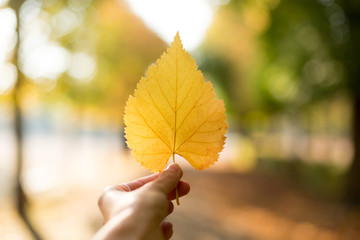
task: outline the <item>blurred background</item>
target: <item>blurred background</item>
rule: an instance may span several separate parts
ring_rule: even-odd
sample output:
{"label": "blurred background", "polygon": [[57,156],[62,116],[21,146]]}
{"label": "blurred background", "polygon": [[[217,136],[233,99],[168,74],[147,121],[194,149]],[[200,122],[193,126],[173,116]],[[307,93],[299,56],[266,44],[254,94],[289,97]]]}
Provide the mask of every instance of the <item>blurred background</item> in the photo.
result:
{"label": "blurred background", "polygon": [[229,128],[225,147],[217,164],[207,170],[200,172],[192,169],[185,160],[177,158],[184,170],[184,177],[192,186],[191,194],[183,199],[170,218],[174,225],[174,239],[204,239],[209,240],[248,239],[290,240],[294,239],[347,240],[360,240],[360,0],[181,0],[0,0],[0,238],[8,240],[26,239],[89,239],[101,227],[102,219],[97,207],[97,199],[104,187],[150,174],[134,161],[124,142],[122,117],[126,100],[149,65],[159,58],[178,31],[186,48],[195,59],[205,76],[215,86],[217,97],[225,100]]}

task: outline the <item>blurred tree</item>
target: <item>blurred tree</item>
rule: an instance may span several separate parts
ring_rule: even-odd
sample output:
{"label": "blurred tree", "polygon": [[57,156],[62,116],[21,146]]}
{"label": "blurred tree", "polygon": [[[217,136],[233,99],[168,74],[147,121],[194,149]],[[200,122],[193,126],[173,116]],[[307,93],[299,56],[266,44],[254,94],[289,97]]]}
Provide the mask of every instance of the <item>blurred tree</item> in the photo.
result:
{"label": "blurred tree", "polygon": [[41,238],[33,227],[26,214],[28,203],[21,180],[23,173],[24,110],[28,108],[27,99],[34,97],[47,103],[60,101],[67,102],[80,113],[90,108],[98,118],[106,118],[108,122],[117,125],[122,125],[123,108],[129,95],[149,64],[154,61],[165,48],[165,43],[157,37],[130,11],[126,4],[121,1],[98,1],[84,0],[80,1],[62,0],[58,1],[42,0],[15,0],[9,2],[9,6],[15,10],[17,21],[17,42],[13,55],[13,61],[17,68],[17,82],[12,92],[17,150],[16,163],[16,197],[18,211],[36,240]]}
{"label": "blurred tree", "polygon": [[[23,148],[24,123],[23,119],[22,114],[20,95],[20,90],[22,86],[25,79],[24,75],[17,66],[17,79],[16,83],[12,92],[13,98],[14,118],[14,122],[16,145],[16,169],[15,180],[16,202],[17,210],[19,214],[35,239],[40,240],[41,238],[31,223],[26,213],[27,204],[27,200],[22,184],[21,180],[24,160],[23,154],[24,146]],[[16,46],[14,50],[14,55],[13,60],[15,65],[18,65],[19,59],[20,33],[20,8],[24,2],[24,0],[14,0],[10,2],[10,6],[15,10],[17,22],[16,32],[17,36],[17,41]]]}
{"label": "blurred tree", "polygon": [[[56,90],[58,94],[53,95],[55,101],[61,98],[66,98],[81,110],[82,109],[91,109],[98,118],[102,118],[114,125],[122,125],[122,120],[125,103],[129,95],[133,92],[136,84],[147,68],[166,47],[165,43],[145,26],[145,24],[132,13],[125,2],[121,1],[94,1],[91,6],[87,11],[86,17],[81,25],[71,34],[67,34],[59,38],[59,42],[73,53],[72,61],[76,61],[73,55],[84,53],[92,57],[96,62],[96,67],[95,72],[90,79],[79,79],[69,71],[62,75]],[[78,67],[84,67],[84,64],[73,64]]]}
{"label": "blurred tree", "polygon": [[342,58],[347,70],[347,78],[348,82],[347,86],[352,95],[353,103],[353,139],[355,151],[354,158],[348,174],[347,195],[347,199],[353,203],[360,204],[360,43],[360,1],[354,0],[344,0],[339,2],[343,8],[348,21],[349,35],[349,39],[343,50]]}
{"label": "blurred tree", "polygon": [[360,69],[359,62],[360,50],[359,46],[360,38],[360,5],[358,1],[338,1],[338,3],[329,0],[307,1],[299,1],[283,0],[271,12],[271,25],[263,36],[263,40],[265,47],[265,58],[259,76],[260,85],[265,101],[270,104],[270,108],[298,110],[321,99],[332,99],[338,91],[344,91],[349,93],[353,106],[353,135],[354,157],[348,173],[346,196],[347,200],[360,205],[360,129],[359,125],[360,119]]}
{"label": "blurred tree", "polygon": [[[203,47],[206,52],[217,52],[217,59],[225,59],[231,63],[232,76],[217,76],[224,79],[219,80],[229,93],[229,103],[235,114],[240,113],[245,114],[254,110],[261,110],[271,112],[284,112],[293,115],[293,119],[308,106],[325,99],[332,99],[340,92],[350,95],[353,106],[353,139],[355,155],[348,172],[347,199],[360,204],[360,146],[360,83],[360,52],[359,48],[360,36],[360,2],[355,0],[344,0],[336,2],[332,0],[306,0],[302,1],[288,0],[276,0],[246,1],[234,0],[218,11],[213,25],[209,32],[208,38]],[[221,61],[211,65],[222,66]],[[210,61],[203,61],[203,65],[208,65]],[[238,116],[237,121],[242,119]]]}
{"label": "blurred tree", "polygon": [[100,88],[103,93],[103,101],[100,102],[102,108],[106,108],[110,114],[110,118],[117,122],[122,124],[122,120],[125,104],[129,95],[133,93],[136,84],[144,73],[151,63],[153,63],[166,48],[166,44],[145,26],[145,24],[132,13],[125,2],[121,1],[99,1],[96,6],[97,11],[96,28],[98,38],[97,51],[98,73],[91,85],[96,88]]}
{"label": "blurred tree", "polygon": [[229,3],[219,8],[215,15],[213,24],[208,31],[206,39],[200,50],[204,53],[198,55],[200,67],[205,73],[214,78],[215,84],[226,93],[227,111],[234,122],[241,121],[245,114],[255,109],[258,109],[261,104],[259,94],[252,80],[255,72],[255,68],[258,57],[261,53],[259,50],[259,35],[266,30],[269,23],[269,11],[266,5],[259,5],[259,1],[230,1]]}

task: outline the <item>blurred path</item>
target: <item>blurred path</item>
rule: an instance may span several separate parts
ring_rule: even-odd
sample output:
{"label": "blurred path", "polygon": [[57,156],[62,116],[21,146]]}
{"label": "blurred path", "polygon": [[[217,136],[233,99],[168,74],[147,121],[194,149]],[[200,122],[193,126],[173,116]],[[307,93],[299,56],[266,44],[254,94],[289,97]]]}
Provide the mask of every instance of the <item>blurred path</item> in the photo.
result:
{"label": "blurred path", "polygon": [[[184,169],[184,177],[192,186],[190,194],[181,200],[181,205],[176,207],[169,220],[173,222],[175,233],[172,240],[301,240],[360,240],[360,211],[350,210],[338,204],[321,199],[302,191],[288,179],[267,176],[255,173],[242,174],[227,171],[211,170],[200,172],[189,169]],[[107,166],[109,171],[103,172],[96,180],[92,180],[85,184],[74,184],[64,189],[59,189],[33,196],[30,214],[45,239],[54,240],[60,239],[75,240],[89,239],[101,225],[101,217],[96,204],[98,197],[105,185],[127,181],[148,173],[140,171],[139,167],[132,161],[120,161],[117,165],[113,162]],[[5,214],[2,208],[0,215],[0,236],[18,236],[10,239],[28,239],[25,233],[20,234],[21,227],[13,224],[19,224],[15,214],[11,213],[8,205],[0,205],[6,208]]]}
{"label": "blurred path", "polygon": [[351,210],[337,204],[328,202],[324,199],[320,199],[301,190],[288,179],[281,179],[277,177],[264,176],[256,173],[242,174],[231,172],[215,172],[209,171],[201,172],[185,171],[184,179],[191,183],[192,188],[189,196],[181,200],[181,207],[176,207],[174,213],[171,217],[175,228],[174,240],[186,239],[190,240],[201,239],[207,240],[258,239],[289,240],[293,239],[320,240],[360,240],[360,211]]}

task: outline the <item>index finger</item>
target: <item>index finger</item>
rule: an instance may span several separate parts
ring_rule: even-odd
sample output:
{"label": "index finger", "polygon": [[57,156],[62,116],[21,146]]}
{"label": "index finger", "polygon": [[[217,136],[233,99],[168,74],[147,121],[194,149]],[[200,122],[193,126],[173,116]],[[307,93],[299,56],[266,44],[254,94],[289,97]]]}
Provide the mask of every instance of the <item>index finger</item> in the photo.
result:
{"label": "index finger", "polygon": [[[154,174],[140,178],[136,179],[136,180],[121,184],[119,186],[124,185],[128,188],[127,190],[132,191],[137,189],[141,187],[147,183],[152,181],[157,178],[158,178],[159,173],[155,174]],[[126,191],[126,189],[124,190]]]}

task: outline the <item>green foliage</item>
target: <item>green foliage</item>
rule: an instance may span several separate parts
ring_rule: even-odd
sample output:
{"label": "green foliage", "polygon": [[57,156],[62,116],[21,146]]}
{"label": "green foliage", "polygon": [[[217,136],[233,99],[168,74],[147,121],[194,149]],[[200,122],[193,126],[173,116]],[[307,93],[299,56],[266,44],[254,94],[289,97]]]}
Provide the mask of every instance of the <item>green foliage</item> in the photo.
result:
{"label": "green foliage", "polygon": [[320,99],[328,97],[344,85],[344,67],[343,63],[339,61],[337,54],[342,45],[346,43],[348,36],[346,30],[347,28],[344,14],[341,8],[334,4],[329,6],[325,6],[316,1],[307,0],[302,2],[297,1],[283,0],[271,13],[271,24],[267,31],[262,35],[262,44],[264,48],[264,59],[260,66],[258,77],[259,88],[263,95],[264,102],[268,103],[268,107],[275,109],[292,108],[298,108],[315,102]]}

